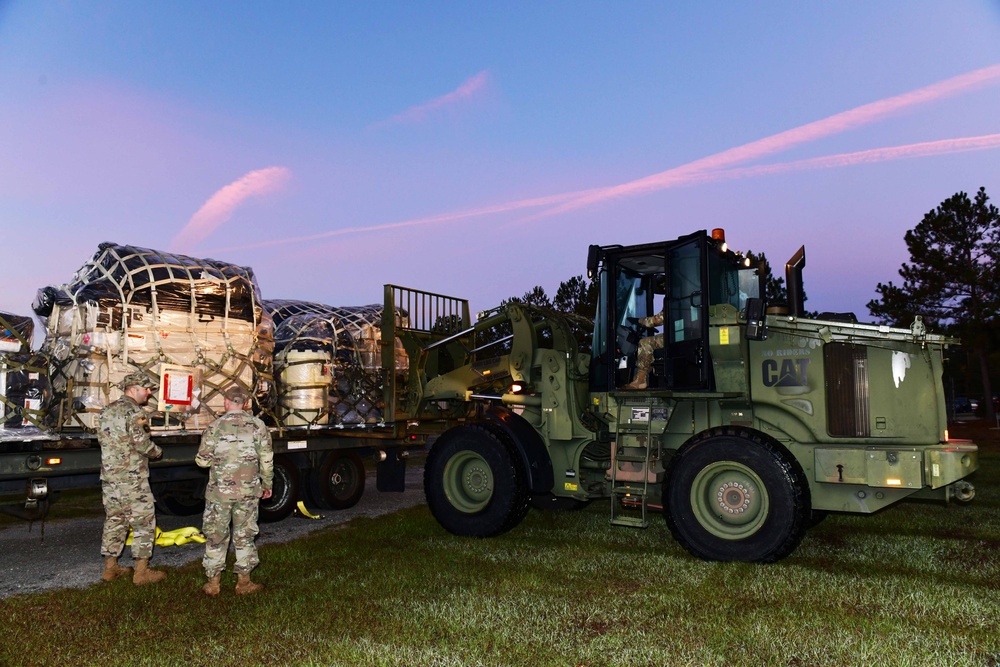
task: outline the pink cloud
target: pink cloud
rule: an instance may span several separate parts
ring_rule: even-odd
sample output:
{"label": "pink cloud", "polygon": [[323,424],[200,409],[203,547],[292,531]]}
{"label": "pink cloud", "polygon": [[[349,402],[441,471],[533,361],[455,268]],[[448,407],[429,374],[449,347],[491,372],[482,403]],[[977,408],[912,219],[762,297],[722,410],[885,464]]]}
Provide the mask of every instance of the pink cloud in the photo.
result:
{"label": "pink cloud", "polygon": [[231,218],[235,210],[250,198],[260,196],[279,191],[291,179],[291,171],[284,167],[270,167],[252,171],[230,184],[220,189],[202,205],[185,226],[174,238],[170,246],[171,251],[187,254],[217,228]]}
{"label": "pink cloud", "polygon": [[453,106],[471,98],[485,88],[489,81],[488,71],[484,70],[466,80],[453,91],[424,103],[410,108],[399,113],[384,121],[374,124],[376,126],[406,124],[420,122],[426,119],[430,114]]}

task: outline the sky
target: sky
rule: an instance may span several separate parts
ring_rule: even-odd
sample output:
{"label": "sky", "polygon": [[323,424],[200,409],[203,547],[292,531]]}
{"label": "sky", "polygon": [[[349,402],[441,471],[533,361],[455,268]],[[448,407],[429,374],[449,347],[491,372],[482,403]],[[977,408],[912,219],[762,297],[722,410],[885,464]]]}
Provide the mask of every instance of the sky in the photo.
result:
{"label": "sky", "polygon": [[67,282],[105,240],[253,267],[265,298],[304,299],[341,307],[381,302],[383,284],[391,283],[469,299],[475,313],[541,284],[552,296],[562,280],[585,273],[588,245],[649,243],[721,226],[732,249],[765,252],[777,272],[801,244],[806,247],[805,289],[811,311],[853,311],[864,321],[878,282],[899,281],[898,268],[909,259],[903,236],[929,211],[959,190],[973,195],[981,186],[1000,206],[1000,0],[780,2],[431,2],[168,2],[0,0],[0,223],[4,241],[0,310],[28,316],[37,289]]}

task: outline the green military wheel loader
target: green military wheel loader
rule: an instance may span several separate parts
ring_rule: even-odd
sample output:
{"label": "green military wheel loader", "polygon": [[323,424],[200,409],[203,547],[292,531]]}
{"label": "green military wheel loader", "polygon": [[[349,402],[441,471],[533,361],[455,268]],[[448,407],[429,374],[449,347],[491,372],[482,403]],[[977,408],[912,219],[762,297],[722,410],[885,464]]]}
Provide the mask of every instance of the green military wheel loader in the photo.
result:
{"label": "green military wheel loader", "polygon": [[[433,418],[452,422],[431,447],[425,467],[425,492],[432,513],[445,529],[457,535],[490,537],[515,528],[533,503],[572,508],[600,498],[609,500],[611,525],[647,527],[652,510],[661,510],[675,539],[693,555],[707,560],[773,562],[792,553],[807,530],[829,512],[872,513],[905,499],[972,500],[975,488],[964,479],[978,468],[976,445],[948,438],[942,370],[944,352],[955,340],[927,332],[918,318],[908,330],[861,323],[838,313],[814,320],[803,315],[801,282],[804,248],[787,265],[789,304],[783,307],[763,301],[758,269],[727,247],[721,229],[657,243],[589,248],[588,272],[599,279],[600,293],[589,355],[581,353],[567,315],[512,302],[482,314],[472,325],[465,301],[387,285],[383,322],[383,359],[390,370],[392,341],[398,336],[410,360],[408,374],[387,372],[389,411],[399,419]],[[431,317],[441,301],[449,303],[449,317]]]}

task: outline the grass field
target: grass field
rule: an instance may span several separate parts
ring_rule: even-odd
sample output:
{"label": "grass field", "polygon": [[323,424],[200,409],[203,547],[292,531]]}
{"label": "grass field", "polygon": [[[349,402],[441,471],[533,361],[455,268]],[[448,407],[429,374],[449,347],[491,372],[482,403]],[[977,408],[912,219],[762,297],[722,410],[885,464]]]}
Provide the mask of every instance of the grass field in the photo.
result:
{"label": "grass field", "polygon": [[603,501],[578,512],[531,512],[523,524],[505,536],[488,540],[460,539],[443,532],[423,506],[377,519],[363,519],[291,544],[263,547],[255,578],[268,586],[261,595],[237,599],[229,573],[222,596],[213,600],[199,593],[203,578],[197,563],[172,572],[165,583],[138,589],[125,580],[79,589],[0,600],[0,665],[583,665],[952,665],[1000,667],[1000,435],[979,425],[974,434],[956,428],[956,436],[974,437],[983,447],[975,501],[967,506],[906,503],[874,516],[832,515],[811,531],[794,555],[774,565],[707,563],[694,559],[673,542],[661,519],[646,531],[608,527],[608,507]]}

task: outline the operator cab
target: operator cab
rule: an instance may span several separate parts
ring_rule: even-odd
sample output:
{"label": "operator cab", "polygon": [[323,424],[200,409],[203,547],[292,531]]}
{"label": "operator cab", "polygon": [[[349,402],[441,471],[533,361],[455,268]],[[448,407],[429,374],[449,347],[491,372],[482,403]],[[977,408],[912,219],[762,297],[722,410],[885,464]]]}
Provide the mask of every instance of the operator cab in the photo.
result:
{"label": "operator cab", "polygon": [[744,258],[728,250],[722,229],[716,229],[711,236],[703,231],[671,241],[630,246],[590,246],[588,269],[590,276],[599,275],[600,290],[594,330],[590,383],[592,391],[631,390],[646,367],[645,382],[649,390],[704,391],[714,389],[708,343],[709,329],[708,306],[727,303],[742,311],[748,299],[760,297],[758,273]]}

